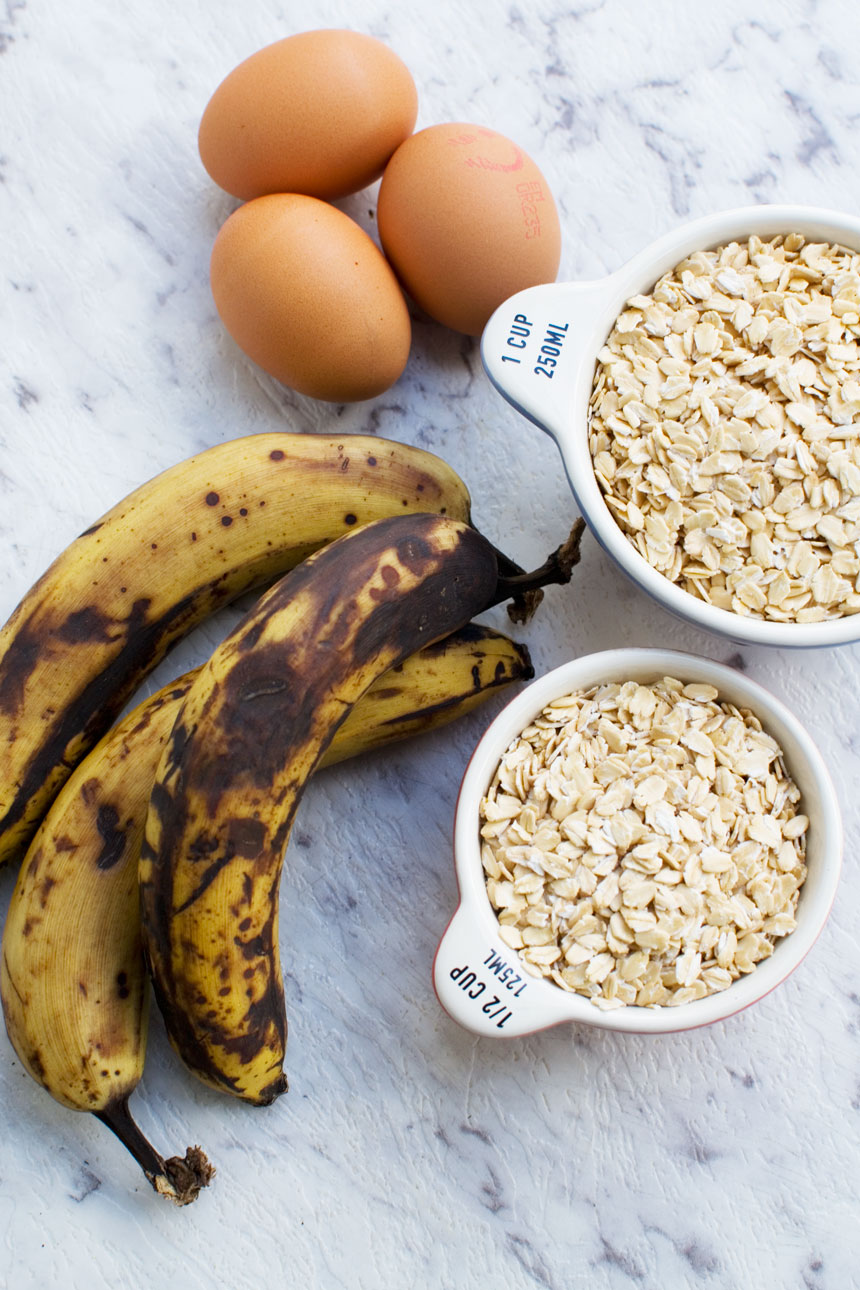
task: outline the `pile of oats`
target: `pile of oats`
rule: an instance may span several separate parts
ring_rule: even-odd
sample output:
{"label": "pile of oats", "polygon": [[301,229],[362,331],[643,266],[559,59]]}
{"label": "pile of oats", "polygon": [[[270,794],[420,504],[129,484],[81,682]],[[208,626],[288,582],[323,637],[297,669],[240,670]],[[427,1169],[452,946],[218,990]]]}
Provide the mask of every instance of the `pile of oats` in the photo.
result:
{"label": "pile of oats", "polygon": [[679,1005],[724,989],[772,953],[777,939],[793,931],[798,894],[804,881],[806,817],[796,810],[801,795],[786,771],[779,746],[752,713],[719,701],[715,688],[666,678],[654,684],[606,684],[555,701],[507,748],[481,806],[482,859],[487,891],[506,944],[517,951],[526,971],[588,997],[598,1007]]}
{"label": "pile of oats", "polygon": [[860,254],[840,246],[806,242],[798,233],[763,242],[758,237],[693,254],[662,277],[651,293],[630,298],[598,357],[589,415],[589,443],[599,485],[622,531],[652,566],[692,595],[737,614],[778,621],[817,622],[859,612],[860,596]]}

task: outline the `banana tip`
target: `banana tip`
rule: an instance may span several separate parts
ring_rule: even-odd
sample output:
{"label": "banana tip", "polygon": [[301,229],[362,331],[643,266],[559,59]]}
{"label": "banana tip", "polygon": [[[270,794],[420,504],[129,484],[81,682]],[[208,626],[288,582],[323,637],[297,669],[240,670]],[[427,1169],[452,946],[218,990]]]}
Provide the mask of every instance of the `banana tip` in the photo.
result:
{"label": "banana tip", "polygon": [[117,1100],[95,1114],[117,1137],[132,1155],[157,1193],[173,1200],[177,1205],[184,1206],[195,1200],[201,1189],[209,1184],[216,1171],[199,1146],[189,1147],[184,1157],[173,1156],[165,1160],[155,1149],[143,1134],[130,1113],[127,1096]]}
{"label": "banana tip", "polygon": [[150,1177],[153,1187],[160,1195],[164,1195],[180,1206],[184,1206],[194,1201],[204,1187],[209,1185],[216,1172],[214,1167],[199,1146],[188,1147],[184,1157],[172,1157],[164,1161],[164,1170]]}

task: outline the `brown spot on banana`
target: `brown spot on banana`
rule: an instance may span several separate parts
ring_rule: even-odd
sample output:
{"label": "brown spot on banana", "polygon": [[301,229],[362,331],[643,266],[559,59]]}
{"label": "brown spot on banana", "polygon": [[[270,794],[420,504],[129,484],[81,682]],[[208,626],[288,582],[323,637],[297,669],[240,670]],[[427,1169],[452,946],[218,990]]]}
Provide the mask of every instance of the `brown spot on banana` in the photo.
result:
{"label": "brown spot on banana", "polygon": [[76,644],[87,642],[105,644],[111,642],[115,626],[96,606],[90,606],[71,612],[60,625],[58,631],[58,638],[61,642]]}
{"label": "brown spot on banana", "polygon": [[126,830],[119,827],[119,814],[115,806],[110,803],[103,803],[99,806],[96,816],[96,829],[104,844],[96,860],[97,867],[102,870],[109,869],[120,861],[125,851],[126,843]]}
{"label": "brown spot on banana", "polygon": [[57,879],[49,875],[44,878],[39,888],[39,898],[42,909],[45,909],[52,891],[57,885]]}
{"label": "brown spot on banana", "polygon": [[265,827],[261,821],[252,819],[234,819],[229,826],[230,845],[235,854],[251,859],[259,855],[263,849],[266,833]]}

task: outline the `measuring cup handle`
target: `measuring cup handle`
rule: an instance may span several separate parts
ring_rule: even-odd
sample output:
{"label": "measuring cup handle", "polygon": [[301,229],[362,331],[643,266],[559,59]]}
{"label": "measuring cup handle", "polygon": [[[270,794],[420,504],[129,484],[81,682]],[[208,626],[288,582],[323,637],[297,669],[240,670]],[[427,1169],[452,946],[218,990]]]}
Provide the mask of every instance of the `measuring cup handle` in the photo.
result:
{"label": "measuring cup handle", "polygon": [[481,342],[481,359],[491,382],[508,401],[531,421],[558,439],[571,423],[573,400],[587,351],[594,340],[596,320],[603,311],[607,297],[607,280],[585,282],[552,283],[529,288],[512,296],[493,313],[483,332]]}
{"label": "measuring cup handle", "polygon": [[558,987],[527,975],[514,952],[504,945],[498,935],[480,928],[469,905],[461,902],[440,942],[434,962],[433,981],[437,997],[445,1010],[459,1024],[477,1034],[488,1037],[515,1037],[541,1030],[566,1019],[565,995]]}

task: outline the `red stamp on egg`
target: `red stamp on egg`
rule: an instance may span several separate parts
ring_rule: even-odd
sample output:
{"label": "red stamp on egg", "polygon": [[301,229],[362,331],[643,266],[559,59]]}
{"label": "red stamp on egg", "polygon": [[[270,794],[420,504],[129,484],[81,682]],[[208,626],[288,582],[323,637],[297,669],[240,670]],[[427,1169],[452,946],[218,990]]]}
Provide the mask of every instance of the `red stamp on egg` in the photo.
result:
{"label": "red stamp on egg", "polygon": [[532,180],[517,184],[516,190],[521,199],[521,208],[526,230],[526,239],[532,239],[540,236],[540,218],[537,204],[546,199],[539,181]]}

